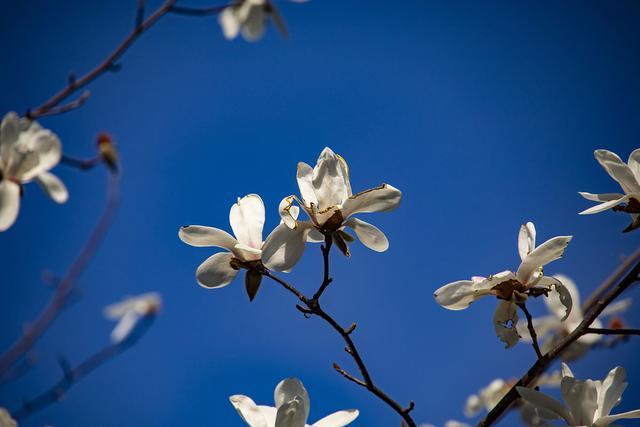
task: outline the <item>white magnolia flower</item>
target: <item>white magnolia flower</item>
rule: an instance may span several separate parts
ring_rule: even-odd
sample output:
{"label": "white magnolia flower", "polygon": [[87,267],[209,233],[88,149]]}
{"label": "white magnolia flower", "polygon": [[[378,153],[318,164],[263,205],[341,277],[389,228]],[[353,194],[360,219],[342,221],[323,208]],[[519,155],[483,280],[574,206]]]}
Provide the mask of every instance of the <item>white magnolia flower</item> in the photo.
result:
{"label": "white magnolia flower", "polygon": [[[280,382],[277,386],[274,393],[275,407],[256,405],[252,399],[243,395],[234,395],[230,397],[230,401],[246,424],[252,427],[310,427],[307,423],[310,410],[310,402],[308,394],[301,381],[296,378],[289,378]],[[359,416],[359,411],[355,409],[349,409],[336,412],[323,418],[310,426],[315,427],[343,427],[354,421]]]}
{"label": "white magnolia flower", "polygon": [[157,293],[146,293],[134,297],[130,297],[120,302],[105,307],[104,312],[105,317],[112,320],[117,321],[117,323],[111,334],[111,338],[112,342],[117,343],[121,342],[128,338],[140,321],[146,318],[157,315],[161,308],[162,302],[160,295]]}
{"label": "white magnolia flower", "polygon": [[[222,28],[224,37],[229,40],[235,39],[240,33],[246,41],[252,42],[256,41],[262,37],[270,17],[282,35],[286,37],[288,34],[286,27],[274,4],[267,0],[236,0],[233,4],[225,8],[221,13],[219,17],[219,22]],[[307,0],[291,0],[297,2],[303,2]]]}
{"label": "white magnolia flower", "polygon": [[63,183],[54,175],[49,172],[59,161],[61,157],[61,144],[57,136],[49,130],[42,128],[37,122],[18,117],[17,113],[11,112],[4,116],[0,125],[0,231],[6,231],[15,221],[19,211],[21,192],[21,185],[35,180],[56,203],[64,203],[68,198],[68,193]]}
{"label": "white magnolia flower", "polygon": [[[554,275],[553,277],[560,281],[565,287],[571,296],[573,307],[568,317],[563,321],[565,309],[557,294],[553,293],[544,300],[551,315],[534,318],[533,323],[538,338],[541,342],[541,349],[544,354],[554,347],[557,342],[571,333],[580,325],[584,318],[580,300],[580,296],[577,286],[569,277],[562,275]],[[565,351],[562,356],[563,360],[568,361],[574,360],[582,356],[593,344],[602,338],[597,334],[587,334],[582,336]],[[608,306],[592,324],[594,328],[602,328],[601,318],[626,311],[631,304],[631,299],[625,299]],[[523,339],[530,342],[531,338],[526,322],[520,321],[517,326],[518,331]]]}
{"label": "white magnolia flower", "polygon": [[[584,192],[579,192],[580,195],[589,200],[601,203],[583,211],[579,214],[591,214],[598,213],[611,208],[630,213],[632,218],[632,223],[623,231],[630,231],[640,227],[640,148],[633,151],[630,155],[627,164],[622,161],[619,156],[612,152],[603,149],[595,150],[594,154],[596,159],[612,178],[620,184],[624,194],[616,193],[595,194]],[[626,206],[620,207],[624,202]]]}
{"label": "white magnolia flower", "polygon": [[[289,271],[300,258],[301,252],[295,245],[304,245],[308,233],[302,233],[300,242],[288,241],[288,245],[281,244],[280,239],[287,238],[292,233],[286,225],[279,224],[264,243],[262,239],[262,233],[265,220],[265,209],[262,199],[256,194],[251,194],[239,199],[230,209],[229,219],[235,238],[225,231],[212,227],[196,225],[184,226],[179,231],[179,238],[184,242],[192,246],[201,247],[220,247],[229,251],[214,254],[202,263],[196,271],[196,277],[199,284],[207,288],[218,288],[228,285],[237,275],[242,267],[247,269],[246,282],[248,292],[251,285],[255,291],[249,295],[252,300],[255,295],[261,276],[256,274],[263,266],[278,271]],[[263,253],[269,250],[269,258],[265,261]],[[272,248],[275,243],[278,247]]]}
{"label": "white magnolia flower", "polygon": [[525,301],[529,294],[537,295],[547,293],[553,289],[557,293],[565,308],[565,318],[569,315],[572,305],[571,296],[560,281],[552,277],[543,275],[542,267],[557,259],[561,258],[572,236],[557,236],[536,247],[536,231],[533,223],[529,222],[521,226],[518,241],[518,248],[521,259],[521,263],[516,272],[504,271],[486,278],[477,276],[469,280],[463,280],[450,283],[437,290],[434,295],[438,303],[449,310],[462,310],[481,297],[490,295],[495,296],[500,300],[494,315],[493,322],[497,336],[506,343],[507,349],[518,343],[519,337],[516,327],[518,319],[516,304]]}
{"label": "white magnolia flower", "polygon": [[4,408],[0,406],[0,427],[17,427],[17,422],[12,418],[10,413]]}
{"label": "white magnolia flower", "polygon": [[[291,247],[290,251],[299,250],[301,257],[304,246],[305,237],[309,240],[323,240],[322,234],[330,235],[333,241],[345,255],[349,256],[348,245],[354,238],[343,230],[347,227],[351,228],[366,247],[378,252],[386,251],[389,245],[387,238],[378,228],[352,216],[358,213],[381,212],[390,211],[398,207],[402,194],[399,190],[387,184],[352,195],[348,167],[344,159],[327,147],[322,151],[314,168],[303,162],[299,163],[297,169],[297,180],[301,195],[301,199],[294,195],[284,198],[280,204],[279,210],[282,220],[290,229],[286,236],[273,235],[279,240],[279,244],[274,244],[271,250],[276,250],[283,244]],[[295,199],[310,217],[310,221],[297,221],[297,207],[292,205]],[[272,257],[272,251],[266,252],[266,258]]]}
{"label": "white magnolia flower", "polygon": [[516,387],[522,398],[534,406],[543,420],[563,420],[569,426],[596,427],[606,427],[616,420],[625,419],[640,418],[640,409],[635,410],[615,415],[610,415],[612,409],[620,403],[622,394],[628,385],[625,381],[627,375],[623,367],[617,367],[610,371],[604,381],[598,381],[590,380],[582,381],[575,379],[573,374],[567,365],[563,363],[561,391],[566,405],[534,389],[522,387]]}

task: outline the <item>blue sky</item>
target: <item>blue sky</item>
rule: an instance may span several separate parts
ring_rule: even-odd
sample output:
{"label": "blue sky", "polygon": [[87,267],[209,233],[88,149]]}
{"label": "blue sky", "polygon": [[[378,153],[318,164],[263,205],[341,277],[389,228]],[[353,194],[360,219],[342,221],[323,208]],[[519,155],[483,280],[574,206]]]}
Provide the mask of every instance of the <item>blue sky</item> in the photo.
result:
{"label": "blue sky", "polygon": [[[122,69],[91,84],[92,99],[80,110],[40,121],[60,136],[67,154],[84,158],[93,154],[96,133],[108,129],[118,142],[123,164],[122,203],[112,230],[79,283],[83,293],[36,346],[40,362],[26,377],[0,389],[0,405],[11,407],[51,385],[60,376],[55,357],[62,353],[75,363],[107,343],[112,324],[101,317],[102,307],[125,296],[156,290],[164,295],[165,309],[146,337],[135,347],[74,387],[63,402],[32,417],[25,425],[85,426],[144,425],[242,426],[226,397],[242,392],[260,403],[271,403],[274,385],[284,377],[302,378],[312,398],[311,422],[337,409],[359,408],[362,414],[353,426],[398,425],[396,414],[331,370],[333,360],[355,373],[339,338],[317,319],[304,319],[294,308],[295,301],[279,287],[265,281],[255,302],[249,304],[240,280],[221,290],[206,290],[195,285],[194,270],[213,251],[184,245],[176,236],[181,224],[205,224],[229,230],[228,209],[238,196],[259,192],[267,207],[266,232],[278,223],[277,205],[282,197],[297,192],[295,169],[298,160],[313,164],[323,147],[330,146],[348,160],[355,192],[387,181],[404,192],[398,211],[364,217],[386,232],[392,246],[382,255],[354,245],[351,260],[332,254],[333,283],[325,296],[325,308],[344,324],[359,323],[355,338],[377,383],[400,401],[416,400],[415,420],[440,425],[449,418],[461,418],[465,397],[497,377],[520,376],[534,360],[533,350],[523,343],[507,352],[496,338],[490,321],[495,301],[485,300],[462,312],[449,312],[436,305],[431,293],[446,282],[518,267],[516,235],[522,221],[535,221],[540,240],[567,233],[575,236],[564,257],[546,270],[572,276],[586,296],[640,243],[640,233],[621,234],[629,219],[611,212],[585,217],[576,214],[590,205],[576,191],[611,192],[619,189],[594,160],[592,150],[605,147],[625,157],[640,144],[640,4],[634,1],[494,2],[403,1],[312,1],[305,4],[279,3],[293,37],[285,41],[271,28],[259,44],[223,40],[216,18],[165,17],[122,58]],[[1,22],[0,111],[22,111],[43,101],[64,85],[69,71],[81,75],[101,60],[132,27],[135,1],[35,1],[3,3]],[[34,186],[27,186],[16,226],[0,236],[0,345],[5,348],[18,336],[25,320],[34,318],[51,294],[39,278],[45,269],[61,275],[80,249],[103,207],[105,172],[82,172],[61,166],[54,170],[69,187],[70,201],[56,206]],[[634,340],[611,351],[598,350],[572,365],[577,376],[599,378],[618,363],[627,366],[630,384],[619,410],[635,409],[640,399],[639,340]],[[288,279],[310,294],[321,282],[321,254],[312,246]],[[632,326],[640,324],[637,303],[625,317]],[[545,312],[541,300],[531,307],[537,315]],[[199,6],[208,3],[183,0],[181,4]]]}

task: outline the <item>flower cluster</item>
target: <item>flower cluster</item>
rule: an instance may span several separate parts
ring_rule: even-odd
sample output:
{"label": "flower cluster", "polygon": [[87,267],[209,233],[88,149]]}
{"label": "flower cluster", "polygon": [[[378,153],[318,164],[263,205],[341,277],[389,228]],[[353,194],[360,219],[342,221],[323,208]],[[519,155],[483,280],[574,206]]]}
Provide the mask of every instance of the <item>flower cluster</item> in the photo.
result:
{"label": "flower cluster", "polygon": [[[385,251],[389,245],[387,238],[377,227],[351,216],[358,213],[391,211],[399,205],[401,198],[401,191],[387,184],[352,195],[348,167],[345,160],[326,147],[320,155],[314,169],[302,162],[298,164],[297,179],[302,199],[295,196],[285,197],[279,207],[281,222],[263,241],[262,234],[265,221],[265,206],[259,195],[251,194],[241,198],[231,207],[229,221],[235,237],[221,229],[198,225],[182,226],[178,234],[180,239],[187,244],[198,247],[220,247],[228,251],[214,254],[203,262],[196,271],[197,282],[205,288],[219,288],[227,285],[235,278],[241,269],[245,269],[245,284],[250,300],[254,298],[260,285],[260,281],[265,269],[284,272],[290,271],[300,259],[308,242],[333,242],[349,257],[349,243],[354,242],[354,237],[346,231],[347,227],[353,230],[358,238],[366,247],[379,252]],[[299,220],[300,208],[309,216],[308,220]],[[300,206],[292,205],[295,199]]]}
{"label": "flower cluster", "polygon": [[64,203],[68,198],[68,193],[65,186],[56,176],[48,171],[60,162],[62,148],[60,141],[54,133],[41,127],[37,122],[25,118],[21,118],[13,111],[4,116],[0,125],[0,231],[4,231],[12,226],[18,215],[22,190],[22,185],[33,181],[37,182],[48,195],[57,203]]}
{"label": "flower cluster", "polygon": [[516,326],[518,319],[516,305],[524,303],[528,297],[555,292],[565,309],[564,319],[570,314],[572,307],[571,295],[559,279],[543,275],[543,267],[562,256],[572,236],[559,236],[548,240],[540,246],[536,246],[536,230],[533,223],[529,222],[521,226],[518,238],[518,249],[521,262],[515,273],[507,270],[487,277],[476,276],[469,280],[462,280],[450,283],[437,290],[434,295],[437,302],[445,308],[452,310],[460,310],[465,309],[472,303],[483,296],[495,296],[499,301],[494,316],[493,322],[496,334],[506,344],[507,348],[514,346],[520,338]]}

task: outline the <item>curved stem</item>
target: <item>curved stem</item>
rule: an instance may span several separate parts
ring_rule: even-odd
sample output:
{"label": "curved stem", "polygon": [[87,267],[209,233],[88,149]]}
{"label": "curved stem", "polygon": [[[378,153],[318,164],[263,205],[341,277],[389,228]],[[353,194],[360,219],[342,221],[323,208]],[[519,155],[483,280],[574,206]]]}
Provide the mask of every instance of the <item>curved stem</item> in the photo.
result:
{"label": "curved stem", "polygon": [[116,211],[119,199],[119,176],[109,173],[107,188],[107,201],[103,212],[95,228],[79,254],[76,258],[64,277],[59,282],[51,299],[36,320],[32,322],[22,335],[7,351],[0,356],[0,377],[17,361],[32,348],[35,343],[67,305],[69,299],[72,295],[76,281],[87,266],[104,238]]}
{"label": "curved stem", "polygon": [[526,307],[526,305],[523,301],[523,303],[517,303],[518,307],[522,310],[526,317],[528,329],[532,339],[532,344],[535,352],[539,360],[543,356],[539,347],[537,334],[533,325],[533,320],[532,316]]}

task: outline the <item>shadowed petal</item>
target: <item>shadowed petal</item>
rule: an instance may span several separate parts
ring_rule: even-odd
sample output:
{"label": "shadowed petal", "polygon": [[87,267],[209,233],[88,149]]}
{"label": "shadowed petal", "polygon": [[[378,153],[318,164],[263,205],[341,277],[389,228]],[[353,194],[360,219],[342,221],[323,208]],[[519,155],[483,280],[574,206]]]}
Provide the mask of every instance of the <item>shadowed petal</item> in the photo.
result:
{"label": "shadowed petal", "polygon": [[63,182],[56,176],[48,172],[44,172],[34,178],[40,185],[43,190],[53,200],[58,203],[65,203],[68,199],[68,192]]}
{"label": "shadowed petal", "polygon": [[351,217],[344,222],[344,225],[353,229],[361,242],[367,247],[377,252],[383,252],[387,250],[389,246],[388,240],[382,231],[381,231],[376,227],[364,221]]}
{"label": "shadowed petal", "polygon": [[199,284],[206,288],[218,288],[226,286],[235,278],[239,271],[233,268],[230,263],[232,258],[232,254],[224,252],[212,255],[199,266],[196,272],[196,277]]}
{"label": "shadowed petal", "polygon": [[20,186],[13,182],[6,180],[2,180],[0,183],[0,231],[4,231],[11,227],[15,221],[18,215],[20,202]]}

